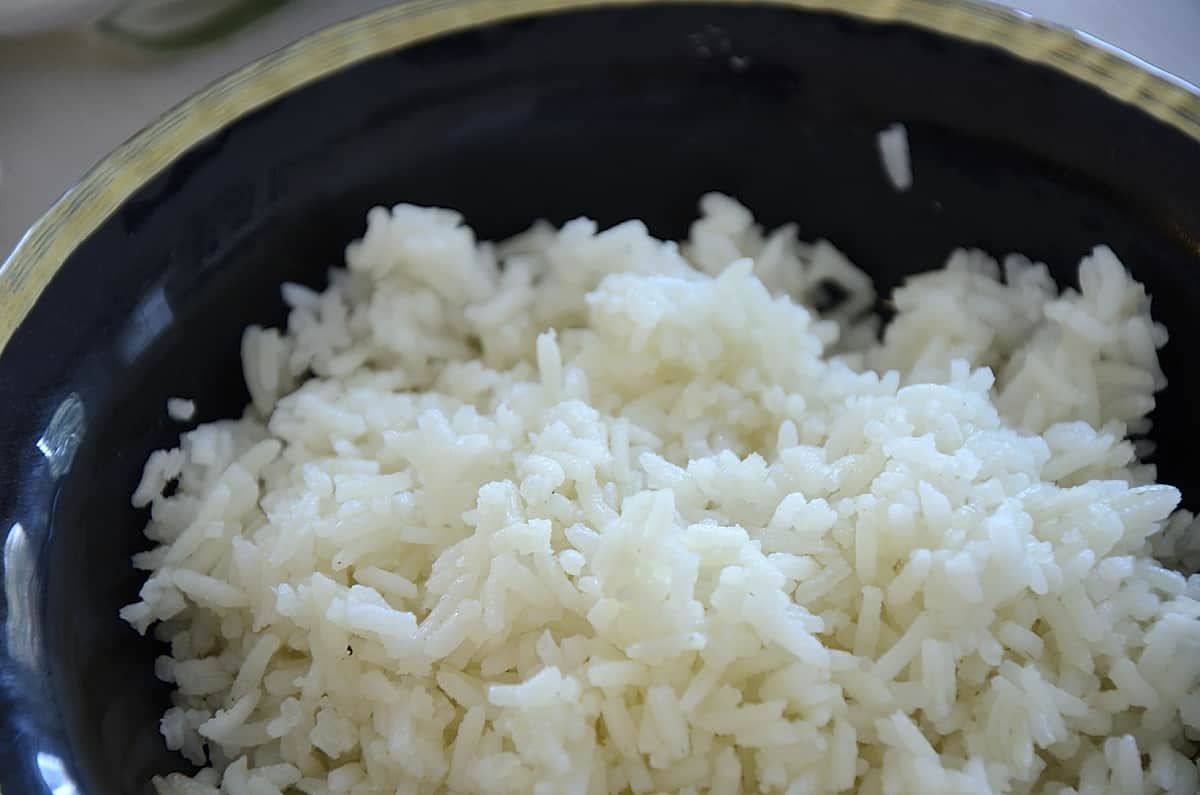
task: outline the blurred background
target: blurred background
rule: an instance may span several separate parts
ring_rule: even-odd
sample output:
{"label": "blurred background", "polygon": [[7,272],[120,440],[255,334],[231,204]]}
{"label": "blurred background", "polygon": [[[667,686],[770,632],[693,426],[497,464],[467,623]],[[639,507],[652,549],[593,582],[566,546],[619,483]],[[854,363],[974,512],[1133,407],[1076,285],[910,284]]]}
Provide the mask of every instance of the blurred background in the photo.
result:
{"label": "blurred background", "polygon": [[[388,4],[391,0],[45,0],[0,0],[0,260],[8,254],[24,230],[64,191],[105,154],[177,102],[221,76],[316,29]],[[1200,83],[1200,0],[1013,0],[1004,3],[1043,19],[1082,30],[1193,83]]]}

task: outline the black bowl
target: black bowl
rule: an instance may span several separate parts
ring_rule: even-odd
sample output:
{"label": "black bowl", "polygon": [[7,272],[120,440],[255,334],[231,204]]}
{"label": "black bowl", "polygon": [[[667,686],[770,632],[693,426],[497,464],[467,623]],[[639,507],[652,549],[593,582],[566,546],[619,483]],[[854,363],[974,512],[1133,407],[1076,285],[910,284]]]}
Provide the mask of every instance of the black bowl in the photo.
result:
{"label": "black bowl", "polygon": [[[659,236],[681,236],[702,192],[719,189],[742,198],[768,225],[798,219],[805,236],[832,238],[886,290],[908,273],[937,266],[955,245],[1026,252],[1069,281],[1080,255],[1099,242],[1108,242],[1153,292],[1155,315],[1174,332],[1162,360],[1171,383],[1155,415],[1160,476],[1198,499],[1200,474],[1191,451],[1200,423],[1191,398],[1200,385],[1189,351],[1200,330],[1200,99],[1195,90],[1071,34],[998,10],[944,0],[787,0],[696,4],[551,0],[425,0],[343,24],[258,63],[187,102],[105,161],[31,231],[0,274],[0,523],[5,539],[0,644],[0,789],[7,795],[42,792],[107,794],[145,792],[150,775],[183,766],[164,747],[156,726],[168,694],[151,672],[157,648],[117,620],[117,608],[133,600],[142,578],[129,566],[145,518],[128,503],[148,451],[172,444],[179,431],[162,412],[169,395],[195,396],[204,420],[237,413],[248,400],[239,372],[238,339],[244,325],[282,320],[278,284],[286,278],[319,285],[372,205],[406,201],[460,208],[483,236],[506,236],[539,216],[559,221],[585,212],[603,223],[644,217]],[[908,128],[915,178],[911,191],[894,191],[880,166],[875,135],[894,121]]]}

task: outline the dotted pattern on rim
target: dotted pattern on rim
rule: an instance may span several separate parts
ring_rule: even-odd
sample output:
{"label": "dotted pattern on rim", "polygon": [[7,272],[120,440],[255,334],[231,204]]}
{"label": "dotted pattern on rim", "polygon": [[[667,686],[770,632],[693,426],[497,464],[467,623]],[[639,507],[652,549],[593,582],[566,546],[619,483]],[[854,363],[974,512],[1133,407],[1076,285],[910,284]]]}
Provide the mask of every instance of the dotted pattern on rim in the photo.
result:
{"label": "dotted pattern on rim", "polygon": [[[0,348],[1,352],[44,288],[71,252],[133,193],[193,145],[232,122],[288,92],[351,65],[392,50],[457,30],[532,15],[577,9],[645,4],[651,0],[411,0],[330,27],[249,65],[184,101],[109,155],[68,192],[26,233],[0,271]],[[989,44],[1021,58],[1060,70],[1144,111],[1200,141],[1200,90],[1075,31],[1036,21],[1025,14],[969,0],[709,0],[715,4],[768,4],[805,10],[832,12],[879,22],[907,24],[976,43]],[[653,0],[657,2],[688,2],[684,0]]]}

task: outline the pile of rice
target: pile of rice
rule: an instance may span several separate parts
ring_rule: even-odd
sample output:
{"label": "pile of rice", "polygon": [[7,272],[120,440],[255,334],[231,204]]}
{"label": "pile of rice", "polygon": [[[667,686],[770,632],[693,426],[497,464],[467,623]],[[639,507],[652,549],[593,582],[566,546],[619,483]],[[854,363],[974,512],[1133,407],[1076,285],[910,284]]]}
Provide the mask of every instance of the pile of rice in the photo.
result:
{"label": "pile of rice", "polygon": [[942,269],[911,278],[891,297],[896,313],[880,342],[870,281],[827,242],[800,243],[794,225],[766,234],[734,199],[709,194],[685,244],[658,241],[636,220],[600,232],[591,220],[539,225],[502,244],[479,243],[456,212],[403,205],[375,210],[323,293],[287,283],[287,330],[249,328],[242,361],[253,402],[241,419],[202,424],[150,459],[132,502],[151,511],[146,533],[158,546],[134,559],[150,578],[122,618],[170,644],[156,671],[177,689],[160,726],[167,743],[202,769],[155,780],[160,793],[714,793],[1196,793],[1200,714],[1200,577],[1187,578],[1153,559],[1194,567],[1198,556],[1175,488],[1157,484],[1143,436],[1162,378],[1156,355],[1167,334],[1151,320],[1147,295],[1104,246],[1081,261],[1077,289],[1058,290],[1043,265],[959,250]]}

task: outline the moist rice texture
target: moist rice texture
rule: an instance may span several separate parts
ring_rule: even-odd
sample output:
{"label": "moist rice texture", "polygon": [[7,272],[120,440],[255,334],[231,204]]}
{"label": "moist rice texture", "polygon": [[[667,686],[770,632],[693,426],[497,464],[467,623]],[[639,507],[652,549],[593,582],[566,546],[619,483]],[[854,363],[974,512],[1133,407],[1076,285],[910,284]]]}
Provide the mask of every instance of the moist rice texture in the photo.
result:
{"label": "moist rice texture", "polygon": [[156,672],[176,689],[160,727],[167,743],[201,769],[154,779],[160,793],[716,793],[1196,793],[1200,711],[1200,582],[1156,561],[1189,571],[1199,556],[1176,488],[1157,484],[1143,436],[1163,377],[1156,354],[1167,333],[1150,319],[1148,295],[1105,246],[1080,262],[1077,286],[1060,291],[1044,266],[1012,254],[999,263],[980,251],[955,251],[943,268],[909,278],[890,298],[896,313],[880,338],[872,283],[828,242],[801,243],[792,224],[766,234],[738,202],[713,193],[684,243],[659,242],[636,220],[602,231],[585,218],[555,228],[544,222],[501,244],[479,243],[457,212],[404,205],[375,209],[323,292],[287,283],[287,328],[246,330],[241,355],[252,402],[241,418],[201,425],[150,457],[132,502],[148,509],[151,549],[133,558],[149,579],[122,618],[170,644]]}

